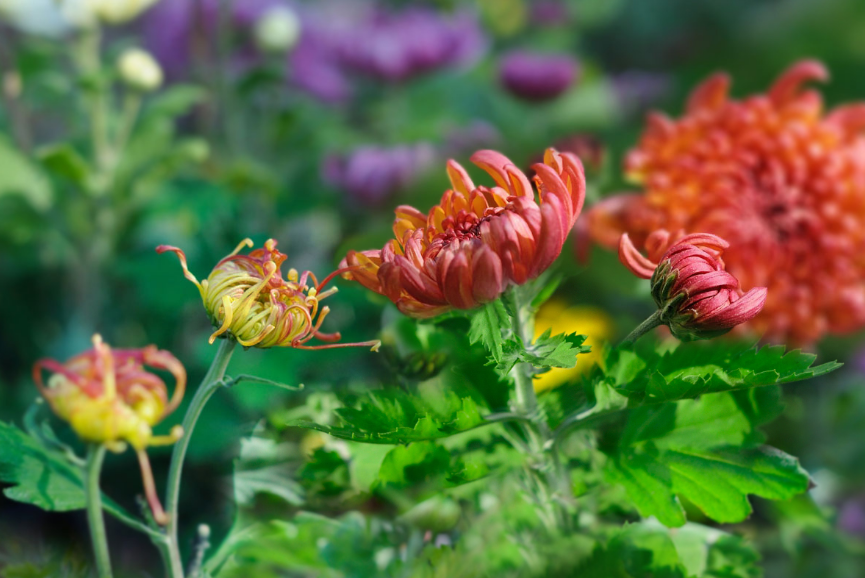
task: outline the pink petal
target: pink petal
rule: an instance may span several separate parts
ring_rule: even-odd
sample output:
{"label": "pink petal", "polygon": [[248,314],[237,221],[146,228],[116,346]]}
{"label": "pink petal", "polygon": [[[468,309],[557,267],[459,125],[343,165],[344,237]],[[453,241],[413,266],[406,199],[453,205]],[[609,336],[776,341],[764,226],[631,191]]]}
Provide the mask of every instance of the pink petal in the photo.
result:
{"label": "pink petal", "polygon": [[633,273],[637,276],[646,279],[650,279],[654,273],[657,265],[646,258],[638,251],[631,241],[627,233],[623,233],[620,239],[618,253],[620,262],[628,268]]}

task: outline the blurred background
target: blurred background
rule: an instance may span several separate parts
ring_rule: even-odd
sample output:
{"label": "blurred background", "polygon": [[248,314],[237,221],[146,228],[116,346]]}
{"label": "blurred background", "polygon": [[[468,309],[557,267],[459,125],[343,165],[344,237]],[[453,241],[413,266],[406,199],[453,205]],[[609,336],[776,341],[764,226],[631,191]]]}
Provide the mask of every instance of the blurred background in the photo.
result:
{"label": "blurred background", "polygon": [[[0,0],[0,419],[18,424],[37,395],[29,370],[39,357],[63,360],[87,347],[94,331],[119,348],[155,344],[174,353],[185,363],[193,386],[203,375],[215,351],[206,341],[211,329],[195,288],[184,279],[175,259],[153,252],[162,243],[183,247],[199,279],[245,236],[260,244],[273,236],[293,268],[328,275],[348,249],[379,248],[389,237],[394,206],[407,203],[426,211],[448,186],[443,163],[451,157],[465,164],[474,150],[494,147],[527,171],[549,145],[579,154],[587,168],[589,203],[636,188],[623,177],[622,158],[638,141],[650,109],[681,115],[689,91],[717,69],[731,73],[735,97],[764,92],[784,69],[801,58],[818,58],[831,70],[831,81],[821,87],[828,106],[865,99],[865,4],[856,0],[444,0],[427,2],[348,0],[161,0],[149,4],[122,0],[95,25],[81,0]],[[288,519],[300,509],[343,521],[327,549],[307,536],[266,536],[245,552],[255,576],[409,576],[385,568],[401,497],[375,494],[362,464],[377,469],[378,449],[350,445],[283,426],[287,419],[319,416],[326,422],[337,390],[358,391],[436,377],[445,364],[449,380],[490,381],[490,401],[498,394],[479,354],[462,343],[459,331],[408,326],[384,299],[341,280],[326,327],[353,341],[381,336],[386,345],[379,356],[359,351],[251,350],[236,354],[231,370],[307,387],[301,394],[249,385],[222,392],[209,404],[193,439],[185,475],[182,507],[184,544],[191,545],[196,522],[210,523],[215,545],[239,519]],[[847,366],[830,377],[784,389],[784,414],[767,428],[770,444],[801,458],[819,486],[809,496],[789,503],[756,502],[754,517],[736,530],[754,540],[769,578],[865,576],[865,355],[861,333],[828,336],[809,346],[824,360],[840,358]],[[619,265],[615,255],[574,234],[558,265],[567,278],[542,316],[555,329],[588,333],[595,345],[621,338],[652,308],[646,287]],[[0,563],[7,576],[84,576],[89,546],[82,512],[52,514],[0,497]],[[108,521],[118,566],[133,575],[158,575],[159,561],[146,540],[112,521]],[[105,492],[133,509],[140,483],[133,453],[109,457],[104,475]],[[250,456],[267,456],[267,471],[253,469],[243,487],[233,473]],[[164,479],[169,449],[151,451],[158,482]],[[565,372],[545,378],[547,389],[578,378]],[[490,551],[489,568],[511,565],[505,554]],[[496,491],[461,498],[480,505]],[[461,531],[484,509],[462,514]],[[242,513],[234,511],[232,496],[241,498]],[[310,455],[336,460],[327,466]]]}

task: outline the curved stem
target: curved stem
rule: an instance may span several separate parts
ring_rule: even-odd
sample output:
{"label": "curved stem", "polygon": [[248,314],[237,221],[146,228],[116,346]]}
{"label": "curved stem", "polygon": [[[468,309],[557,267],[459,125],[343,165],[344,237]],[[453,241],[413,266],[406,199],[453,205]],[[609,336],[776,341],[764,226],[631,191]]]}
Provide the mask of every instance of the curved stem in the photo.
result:
{"label": "curved stem", "polygon": [[630,343],[634,343],[642,336],[653,329],[661,325],[662,323],[661,319],[663,311],[659,309],[632,331],[622,342],[622,344]]}
{"label": "curved stem", "polygon": [[170,550],[171,578],[183,578],[184,574],[178,543],[178,515],[179,495],[183,464],[194,428],[205,405],[221,385],[235,346],[236,342],[229,339],[223,339],[208,371],[188,407],[182,423],[183,435],[174,446],[169,469],[166,499],[166,508],[168,516],[167,536]]}
{"label": "curved stem", "polygon": [[106,449],[104,445],[94,444],[89,447],[85,469],[85,483],[87,516],[91,535],[98,578],[112,578],[111,565],[103,514],[100,484],[100,475]]}

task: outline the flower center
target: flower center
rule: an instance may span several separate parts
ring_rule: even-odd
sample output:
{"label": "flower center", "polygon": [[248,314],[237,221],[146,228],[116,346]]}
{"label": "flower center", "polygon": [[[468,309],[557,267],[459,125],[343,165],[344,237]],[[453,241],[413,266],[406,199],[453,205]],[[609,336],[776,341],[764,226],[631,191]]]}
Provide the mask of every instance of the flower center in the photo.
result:
{"label": "flower center", "polygon": [[490,219],[490,215],[479,218],[473,213],[463,210],[455,216],[448,216],[442,223],[443,232],[436,236],[443,241],[443,246],[446,246],[453,241],[459,241],[470,239],[480,238],[480,228],[482,223]]}

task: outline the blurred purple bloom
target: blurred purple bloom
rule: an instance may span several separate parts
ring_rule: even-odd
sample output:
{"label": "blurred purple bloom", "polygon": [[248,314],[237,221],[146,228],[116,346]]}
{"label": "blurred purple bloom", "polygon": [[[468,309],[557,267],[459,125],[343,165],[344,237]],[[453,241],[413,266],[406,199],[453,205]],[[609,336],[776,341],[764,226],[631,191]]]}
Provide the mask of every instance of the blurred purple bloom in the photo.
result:
{"label": "blurred purple bloom", "polygon": [[847,533],[857,535],[865,535],[865,505],[861,499],[850,499],[841,504],[837,522],[838,528]]}
{"label": "blurred purple bloom", "polygon": [[653,105],[665,96],[669,90],[670,84],[669,78],[664,74],[635,70],[614,75],[612,82],[614,92],[623,111],[627,114],[642,112]]}
{"label": "blurred purple bloom", "polygon": [[570,16],[567,5],[560,0],[538,0],[531,5],[531,20],[534,25],[551,27],[569,25]]}
{"label": "blurred purple bloom", "polygon": [[482,120],[475,120],[465,125],[452,127],[445,133],[443,149],[446,157],[460,157],[480,149],[495,148],[501,142],[501,133],[494,125]]}
{"label": "blurred purple bloom", "polygon": [[501,82],[506,89],[516,96],[529,101],[544,101],[553,99],[557,97],[570,87],[578,73],[578,64],[574,58],[565,54],[547,54],[518,51],[509,53],[502,58],[499,69]]}
{"label": "blurred purple bloom", "polygon": [[[399,11],[386,11],[375,2],[364,0],[323,0],[313,3],[299,3],[286,0],[244,0],[231,3],[232,37],[240,42],[232,62],[240,68],[248,65],[255,52],[242,42],[249,38],[256,23],[271,8],[282,5],[293,9],[300,19],[302,30],[299,43],[286,60],[291,81],[300,88],[325,101],[336,102],[349,98],[352,92],[351,74],[362,74],[389,82],[398,82],[439,68],[468,65],[481,56],[487,44],[476,16],[466,11],[444,14],[425,8],[410,8]],[[212,54],[219,20],[219,0],[169,0],[158,3],[147,16],[144,30],[147,46],[160,62],[170,78],[177,78],[187,74],[194,53]]]}
{"label": "blurred purple bloom", "polygon": [[485,40],[476,18],[465,12],[446,15],[425,8],[414,8],[397,12],[371,11],[365,20],[357,23],[348,34],[341,38],[342,62],[348,69],[386,81],[398,82],[441,67],[464,65],[475,61],[484,50]]}
{"label": "blurred purple bloom", "polygon": [[371,145],[360,147],[345,155],[333,155],[325,159],[322,170],[324,180],[333,186],[345,190],[350,196],[364,204],[378,204],[401,189],[405,188],[414,178],[427,169],[435,159],[435,149],[427,142],[388,148]]}
{"label": "blurred purple bloom", "polygon": [[[148,11],[143,20],[143,29],[146,47],[157,59],[170,78],[182,77],[187,73],[192,59],[192,54],[198,51],[210,52],[214,51],[215,35],[218,29],[220,14],[220,0],[167,0],[158,3]],[[233,34],[244,35],[254,26],[258,19],[270,9],[277,6],[292,7],[286,0],[243,0],[225,4],[231,8],[230,18]]]}

